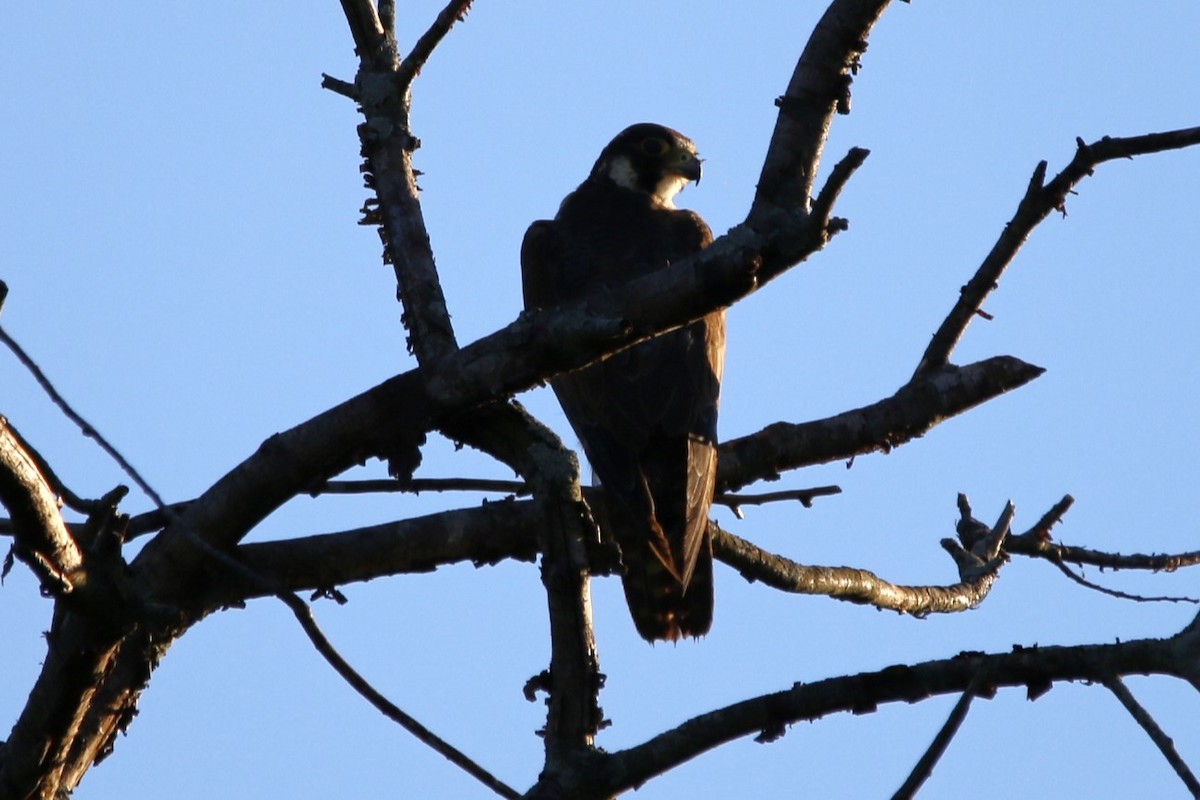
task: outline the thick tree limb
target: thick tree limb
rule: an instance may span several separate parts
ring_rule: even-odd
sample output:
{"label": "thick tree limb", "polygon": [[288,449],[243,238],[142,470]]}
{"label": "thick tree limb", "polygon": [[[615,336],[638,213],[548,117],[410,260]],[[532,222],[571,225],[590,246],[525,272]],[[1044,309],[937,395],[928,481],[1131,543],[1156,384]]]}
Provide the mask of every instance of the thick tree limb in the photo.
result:
{"label": "thick tree limb", "polygon": [[888,4],[888,0],[852,0],[831,3],[810,36],[794,70],[784,95],[775,101],[780,109],[758,184],[758,190],[746,222],[760,231],[780,215],[806,214],[816,174],[834,112],[848,113],[850,82],[858,67],[860,54],[866,50],[868,35]]}
{"label": "thick tree limb", "polygon": [[[486,565],[510,557],[532,561],[543,544],[539,539],[549,525],[544,505],[526,501],[507,500],[482,506],[343,532],[239,546],[235,551],[239,561],[281,588],[291,591],[328,589],[342,584],[398,574],[427,572],[460,561]],[[1004,519],[993,528],[982,527],[995,539],[960,536],[966,549],[978,555],[957,562],[961,583],[947,586],[906,586],[894,584],[862,569],[802,565],[764,550],[712,524],[714,555],[750,579],[787,592],[822,595],[916,615],[964,611],[984,600],[1003,562],[997,551],[1007,529]],[[232,575],[211,585],[203,606],[209,611],[268,593],[261,586],[242,584]],[[602,494],[595,494],[590,503],[602,503]]]}
{"label": "thick tree limb", "polygon": [[598,698],[602,682],[592,621],[588,555],[584,543],[589,539],[599,542],[599,530],[582,496],[577,457],[559,442],[556,448],[543,448],[536,454],[540,465],[534,476],[534,497],[543,521],[537,529],[542,554],[541,575],[548,599],[550,628],[551,660],[549,670],[541,682],[548,691],[548,717],[543,734],[546,748],[545,780],[555,780],[554,775],[568,771],[592,747],[602,719]]}
{"label": "thick tree limb", "polygon": [[754,481],[776,479],[781,471],[837,460],[841,460],[876,451],[887,452],[892,448],[919,437],[944,420],[1027,383],[1042,374],[1044,370],[1009,356],[1000,356],[960,368],[950,367],[935,373],[925,373],[915,378],[887,399],[822,420],[799,424],[775,423],[752,435],[725,442],[720,450],[718,487],[719,491],[734,491]]}

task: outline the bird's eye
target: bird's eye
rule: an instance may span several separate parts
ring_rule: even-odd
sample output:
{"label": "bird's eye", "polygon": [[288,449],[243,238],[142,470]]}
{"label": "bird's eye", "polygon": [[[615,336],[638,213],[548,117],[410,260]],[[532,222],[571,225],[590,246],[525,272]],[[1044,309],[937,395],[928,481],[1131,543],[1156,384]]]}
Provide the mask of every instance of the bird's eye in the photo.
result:
{"label": "bird's eye", "polygon": [[652,137],[642,141],[641,146],[642,151],[648,155],[657,157],[666,153],[670,147],[662,138]]}

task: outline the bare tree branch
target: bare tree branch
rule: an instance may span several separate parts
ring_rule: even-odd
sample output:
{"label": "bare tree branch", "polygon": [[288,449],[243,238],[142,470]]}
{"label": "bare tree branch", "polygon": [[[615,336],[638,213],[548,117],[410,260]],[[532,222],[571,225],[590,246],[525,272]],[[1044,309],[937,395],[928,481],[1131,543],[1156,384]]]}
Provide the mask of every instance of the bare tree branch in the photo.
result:
{"label": "bare tree branch", "polygon": [[890,583],[865,570],[847,567],[806,566],[766,551],[722,529],[714,522],[709,523],[713,534],[714,555],[740,572],[749,581],[760,581],[773,588],[793,593],[826,595],[833,598],[919,616],[935,613],[951,613],[969,610],[983,601],[994,583],[1005,560],[999,553],[1011,519],[1012,505],[1008,504],[997,525],[992,528],[984,527],[983,536],[965,537],[960,530],[963,546],[946,539],[941,544],[954,556],[959,572],[960,582],[949,586],[907,586]]}
{"label": "bare tree branch", "polygon": [[385,30],[371,0],[340,0],[354,41],[356,54],[363,58],[367,58],[378,52],[383,45]]}
{"label": "bare tree branch", "polygon": [[775,101],[780,110],[758,184],[758,190],[746,222],[758,230],[770,225],[781,214],[806,214],[816,175],[834,112],[848,113],[851,76],[858,71],[860,53],[865,52],[868,35],[888,4],[888,0],[845,0],[831,4],[811,34],[794,70],[784,95]]}
{"label": "bare tree branch", "polygon": [[1176,749],[1173,741],[1161,728],[1150,714],[1137,701],[1119,677],[1113,676],[1103,681],[1104,685],[1114,694],[1134,719],[1143,729],[1154,743],[1194,797],[1200,797],[1200,783]]}
{"label": "bare tree branch", "polygon": [[473,0],[450,0],[437,17],[432,25],[418,40],[408,55],[404,57],[397,71],[397,83],[402,91],[407,91],[414,79],[418,75],[435,48],[445,37],[454,23],[464,20]]}
{"label": "bare tree branch", "polygon": [[944,420],[1027,383],[1042,374],[1044,370],[1009,356],[1000,356],[960,368],[951,367],[936,373],[925,373],[902,387],[890,398],[822,420],[799,424],[775,423],[752,435],[724,442],[720,450],[718,488],[722,491],[734,491],[756,480],[777,478],[781,471],[842,459],[877,451],[888,452],[893,448],[923,435]]}
{"label": "bare tree branch", "polygon": [[962,288],[959,299],[932,339],[913,376],[940,369],[948,363],[952,351],[975,316],[979,313],[986,298],[998,285],[1003,273],[1036,226],[1056,209],[1065,214],[1066,198],[1080,181],[1093,173],[1095,167],[1107,161],[1192,146],[1200,142],[1200,128],[1190,128],[1126,138],[1105,137],[1091,144],[1077,138],[1077,151],[1071,162],[1049,183],[1044,183],[1048,164],[1044,161],[1038,164],[1016,212],[971,280]]}
{"label": "bare tree branch", "polygon": [[798,501],[806,508],[811,508],[816,497],[840,494],[842,490],[839,486],[823,486],[811,488],[754,494],[722,493],[714,496],[714,503],[728,506],[739,519],[743,518],[741,507],[747,505],[762,505],[778,502]]}
{"label": "bare tree branch", "polygon": [[835,712],[871,713],[882,703],[901,702],[912,703],[932,696],[965,692],[981,671],[987,672],[989,687],[1025,686],[1030,697],[1035,699],[1060,681],[1095,681],[1106,675],[1159,674],[1183,678],[1196,684],[1200,651],[1200,624],[1194,623],[1172,638],[1135,640],[1117,644],[1020,648],[1006,654],[969,654],[909,666],[897,665],[878,671],[828,679],[757,697],[697,716],[639,745],[609,754],[604,767],[605,783],[584,797],[601,797],[639,785],[723,743],[755,733],[759,742],[771,741],[785,734],[787,726],[803,720],[816,720]]}
{"label": "bare tree branch", "polygon": [[55,596],[68,594],[81,588],[88,581],[82,551],[62,520],[57,499],[38,467],[40,459],[31,455],[32,451],[4,418],[0,416],[0,502],[9,510],[13,523],[16,555],[27,564],[37,577],[44,591]]}
{"label": "bare tree branch", "polygon": [[589,582],[589,567],[585,543],[588,538],[599,542],[599,530],[582,496],[577,456],[560,444],[556,449],[546,448],[538,454],[541,467],[535,474],[534,495],[544,521],[537,531],[542,552],[541,577],[547,593],[550,625],[551,664],[542,682],[549,694],[547,723],[543,733],[546,749],[546,762],[541,779],[561,784],[561,775],[567,774],[592,746],[603,717],[597,700],[601,686],[598,655],[593,630]]}
{"label": "bare tree branch", "polygon": [[409,493],[462,491],[473,492],[500,493],[516,496],[528,495],[530,491],[527,483],[523,481],[463,478],[433,478],[419,479],[415,478],[405,481],[390,479],[339,480],[331,480],[309,492],[314,497],[323,494]]}
{"label": "bare tree branch", "polygon": [[318,626],[309,606],[292,594],[284,592],[277,595],[292,611],[318,652],[350,686],[385,716],[398,724],[420,741],[475,778],[499,796],[515,800],[520,797],[519,793],[499,780],[462,752],[445,741],[397,706],[375,688],[352,667],[328,640]]}
{"label": "bare tree branch", "polygon": [[1006,547],[1011,553],[1042,558],[1055,563],[1089,564],[1110,570],[1127,570],[1131,569],[1170,572],[1200,564],[1200,550],[1173,554],[1123,554],[1044,541],[1026,534],[1009,537]]}
{"label": "bare tree branch", "polygon": [[264,595],[272,595],[288,606],[317,651],[355,691],[389,719],[395,722],[424,744],[501,796],[516,799],[520,794],[501,782],[464,753],[453,746],[394,704],[353,668],[328,639],[321,630],[308,605],[297,597],[224,552],[217,550],[202,540],[193,538],[192,541],[209,560],[218,564],[221,570],[237,577],[238,581],[250,586]]}
{"label": "bare tree branch", "polygon": [[162,498],[118,450],[89,423],[81,417],[57,390],[35,361],[27,354],[25,350],[0,327],[0,342],[9,348],[21,363],[31,374],[54,403],[58,406],[65,416],[78,426],[85,437],[92,438],[120,467],[149,498],[158,506],[164,505]]}
{"label": "bare tree branch", "polygon": [[1068,567],[1060,561],[1052,561],[1064,575],[1085,588],[1120,599],[1131,600],[1137,602],[1164,602],[1200,604],[1200,599],[1187,596],[1150,596],[1133,593],[1129,593],[1103,586],[1085,578]]}
{"label": "bare tree branch", "polygon": [[905,781],[893,796],[893,800],[908,800],[916,795],[919,790],[932,773],[934,768],[965,719],[972,701],[984,686],[986,674],[982,669],[972,680],[952,710],[946,721],[925,752],[914,767]]}
{"label": "bare tree branch", "polygon": [[[238,545],[235,557],[255,572],[289,591],[320,590],[390,575],[431,572],[444,565],[466,562],[481,566],[512,558],[533,563],[539,552],[536,532],[543,522],[540,512],[532,502],[505,501],[351,530],[283,540]],[[262,596],[254,586],[240,583],[231,579],[210,585],[202,604],[210,609],[233,605],[251,597]]]}

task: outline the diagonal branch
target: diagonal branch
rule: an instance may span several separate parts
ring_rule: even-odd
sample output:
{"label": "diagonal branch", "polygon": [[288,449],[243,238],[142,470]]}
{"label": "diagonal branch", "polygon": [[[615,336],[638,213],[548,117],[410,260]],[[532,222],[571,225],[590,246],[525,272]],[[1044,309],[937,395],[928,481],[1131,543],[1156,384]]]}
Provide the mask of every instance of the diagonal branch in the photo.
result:
{"label": "diagonal branch", "polygon": [[[699,253],[655,273],[602,294],[553,309],[522,315],[516,322],[472,344],[431,360],[436,367],[425,366],[398,376],[264,442],[256,453],[229,472],[184,511],[178,524],[217,547],[232,545],[284,501],[385,450],[390,442],[411,437],[468,411],[534,386],[553,374],[583,365],[661,332],[687,323],[747,295],[754,287],[752,276],[759,250],[780,239],[739,228]],[[169,528],[167,534],[146,547],[136,560],[144,567],[166,557],[176,570],[185,564],[165,556],[175,538]],[[154,569],[153,588],[171,595],[188,585],[173,569]],[[803,230],[777,233],[778,238],[802,237],[815,249],[823,244],[822,233]]]}
{"label": "diagonal branch", "polygon": [[973,700],[984,687],[987,674],[982,669],[976,675],[963,693],[940,730],[901,786],[893,796],[893,800],[908,800],[916,795],[918,791],[928,778],[965,719]]}
{"label": "diagonal branch", "polygon": [[951,368],[918,376],[887,399],[825,419],[799,424],[778,422],[754,434],[725,442],[720,450],[718,488],[722,491],[734,491],[754,481],[777,478],[780,471],[845,459],[877,451],[884,452],[921,436],[946,419],[1021,386],[1041,375],[1044,370],[1009,356],[1000,356],[960,368]]}
{"label": "diagonal branch", "polygon": [[770,226],[779,215],[806,214],[822,152],[835,112],[848,113],[849,86],[871,30],[889,4],[888,0],[843,0],[831,4],[812,32],[794,70],[784,95],[776,100],[779,112],[747,222],[758,230]]}
{"label": "diagonal branch", "polygon": [[224,552],[217,550],[201,540],[192,539],[208,561],[216,563],[223,572],[237,576],[238,580],[253,587],[265,595],[272,595],[288,606],[317,651],[353,689],[389,719],[398,724],[421,742],[475,778],[502,797],[519,798],[517,792],[501,782],[462,752],[447,742],[389,700],[363,677],[338,651],[323,633],[308,605],[297,597]]}
{"label": "diagonal branch", "polygon": [[401,92],[407,92],[413,81],[424,66],[433,51],[449,32],[452,26],[457,22],[464,20],[473,0],[450,0],[437,17],[432,25],[418,40],[408,55],[404,57],[397,71],[396,79]]}
{"label": "diagonal branch", "polygon": [[1105,137],[1089,145],[1077,138],[1077,151],[1071,162],[1049,183],[1045,182],[1047,162],[1038,163],[1016,212],[972,278],[962,289],[958,301],[933,337],[918,366],[914,377],[940,369],[948,363],[951,353],[974,317],[980,313],[985,299],[998,285],[1001,276],[1037,225],[1056,209],[1065,215],[1066,198],[1080,181],[1093,173],[1095,167],[1107,161],[1192,146],[1200,143],[1200,127],[1122,138]]}
{"label": "diagonal branch", "polygon": [[1200,598],[1168,595],[1150,596],[1126,592],[1103,586],[1085,578],[1082,574],[1077,573],[1060,561],[1051,561],[1064,575],[1085,588],[1113,597],[1138,602],[1163,602],[1200,604]]}
{"label": "diagonal branch", "polygon": [[0,327],[0,342],[7,346],[69,420],[79,427],[85,437],[92,438],[120,467],[149,498],[159,507],[165,505],[161,497],[122,454],[72,407],[58,391],[38,365],[12,337]]}
{"label": "diagonal branch", "polygon": [[1103,680],[1104,685],[1112,692],[1134,719],[1141,726],[1194,797],[1200,797],[1200,783],[1176,750],[1173,740],[1167,735],[1144,707],[1139,703],[1119,677],[1113,676]]}
{"label": "diagonal branch", "polygon": [[88,581],[83,554],[62,518],[57,498],[38,467],[40,460],[4,418],[0,416],[0,503],[8,509],[13,525],[15,554],[33,570],[45,592],[55,596],[67,595],[81,588]]}
{"label": "diagonal branch", "polygon": [[502,782],[463,753],[438,736],[389,700],[356,671],[334,647],[320,629],[308,605],[292,594],[284,592],[277,595],[291,610],[318,652],[353,689],[384,715],[401,726],[423,743],[466,772],[501,797],[517,800],[521,794]]}

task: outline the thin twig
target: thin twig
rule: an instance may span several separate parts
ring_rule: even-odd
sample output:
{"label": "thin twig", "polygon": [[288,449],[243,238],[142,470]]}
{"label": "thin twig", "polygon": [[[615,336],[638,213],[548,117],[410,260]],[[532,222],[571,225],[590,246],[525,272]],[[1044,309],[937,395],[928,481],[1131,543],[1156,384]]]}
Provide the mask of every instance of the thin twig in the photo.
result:
{"label": "thin twig", "polygon": [[455,491],[494,492],[509,494],[517,496],[526,496],[531,492],[524,481],[460,478],[429,478],[400,481],[392,479],[354,480],[331,480],[313,490],[312,496],[324,494],[409,493]]}
{"label": "thin twig", "polygon": [[261,587],[265,593],[272,594],[288,606],[315,648],[345,681],[378,710],[426,745],[503,797],[516,800],[522,795],[500,781],[459,750],[442,739],[390,701],[355,670],[336,649],[320,629],[308,605],[293,593],[268,580],[236,559],[216,548],[197,536],[189,535],[189,540],[205,554],[252,585]]}
{"label": "thin twig", "polygon": [[290,592],[282,592],[275,595],[290,608],[316,649],[345,681],[379,711],[435,751],[479,781],[500,796],[512,800],[519,800],[521,794],[505,784],[480,766],[462,752],[439,737],[390,701],[367,681],[345,660],[324,635],[317,624],[308,605]]}
{"label": "thin twig", "polygon": [[893,800],[907,800],[913,797],[928,778],[965,719],[972,701],[982,687],[988,671],[985,667],[981,667],[957,702],[946,721],[902,785],[893,796]]}
{"label": "thin twig", "polygon": [[[459,478],[427,478],[402,481],[393,479],[331,480],[312,490],[311,496],[330,494],[407,493],[462,491],[502,493],[520,497],[530,495],[528,484],[522,481],[493,479]],[[838,494],[842,491],[840,487],[834,485],[756,494],[718,493],[714,498],[714,503],[735,509],[745,505],[763,505],[776,502],[798,501],[807,508],[812,508],[813,498]]]}
{"label": "thin twig", "polygon": [[1144,707],[1140,705],[1118,676],[1114,676],[1104,681],[1104,685],[1112,692],[1152,740],[1194,797],[1200,798],[1200,783],[1176,750],[1173,740],[1166,734]]}
{"label": "thin twig", "polygon": [[161,509],[166,505],[162,498],[118,450],[101,434],[72,408],[57,390],[35,361],[25,352],[23,348],[0,327],[0,342],[7,346],[32,375],[49,397],[63,412],[66,416],[80,428],[84,436],[93,439],[120,467],[147,496]]}
{"label": "thin twig", "polygon": [[1116,598],[1131,600],[1139,602],[1164,602],[1200,604],[1200,599],[1184,596],[1146,596],[1128,593],[1118,590],[1108,588],[1093,582],[1076,573],[1059,560],[1051,559],[1051,563],[1055,564],[1063,573],[1074,581],[1087,588]]}

